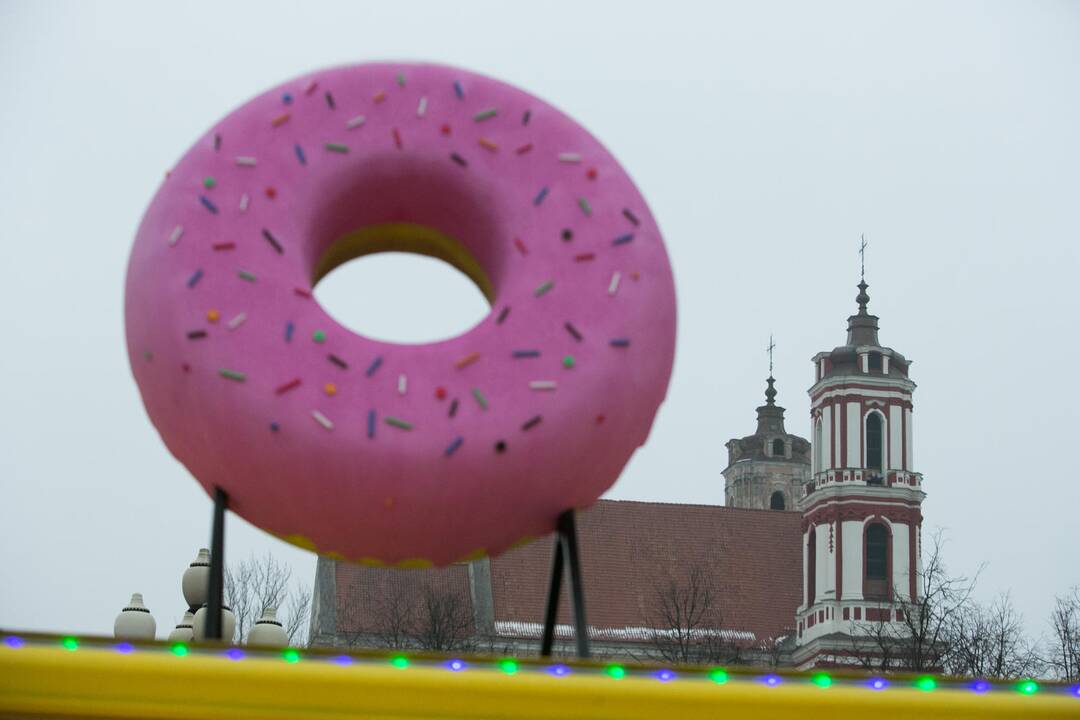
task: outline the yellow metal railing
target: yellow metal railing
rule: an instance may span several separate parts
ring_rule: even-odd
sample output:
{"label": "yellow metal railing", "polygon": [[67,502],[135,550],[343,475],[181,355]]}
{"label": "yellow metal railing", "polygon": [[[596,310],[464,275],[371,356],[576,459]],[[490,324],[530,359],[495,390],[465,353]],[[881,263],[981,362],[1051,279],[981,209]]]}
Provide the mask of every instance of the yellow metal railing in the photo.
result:
{"label": "yellow metal railing", "polygon": [[1080,689],[1057,685],[979,685],[928,678],[869,678],[855,675],[781,674],[704,668],[692,670],[480,658],[455,659],[364,654],[341,655],[311,650],[253,652],[249,649],[151,643],[134,645],[37,636],[22,638],[0,632],[0,717],[131,718],[211,719],[228,718],[500,718],[604,718],[630,720],[637,718],[790,720],[888,718],[1080,718]]}

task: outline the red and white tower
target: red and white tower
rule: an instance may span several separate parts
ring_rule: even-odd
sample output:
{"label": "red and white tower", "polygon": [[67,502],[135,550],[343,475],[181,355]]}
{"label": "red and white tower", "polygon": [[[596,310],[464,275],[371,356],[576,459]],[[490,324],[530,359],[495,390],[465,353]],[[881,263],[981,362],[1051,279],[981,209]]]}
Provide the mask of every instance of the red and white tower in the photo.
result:
{"label": "red and white tower", "polygon": [[913,465],[912,397],[915,385],[909,377],[910,360],[878,342],[878,317],[868,314],[868,287],[863,279],[859,284],[858,313],[848,318],[847,344],[815,356],[815,382],[810,389],[812,428],[812,475],[796,508],[803,513],[803,598],[797,613],[797,640],[793,660],[799,668],[850,664],[857,653],[875,652],[868,628],[894,622],[894,632],[902,635],[902,606],[919,595],[922,478]]}

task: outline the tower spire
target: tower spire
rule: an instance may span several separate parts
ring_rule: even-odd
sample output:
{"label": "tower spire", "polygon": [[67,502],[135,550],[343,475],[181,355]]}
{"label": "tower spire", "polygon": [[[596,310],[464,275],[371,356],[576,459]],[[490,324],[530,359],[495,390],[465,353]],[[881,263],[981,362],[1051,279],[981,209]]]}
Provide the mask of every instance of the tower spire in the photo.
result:
{"label": "tower spire", "polygon": [[865,239],[865,234],[861,234],[860,239],[861,239],[859,251],[860,257],[860,283],[857,285],[860,291],[856,299],[859,306],[859,315],[868,315],[867,306],[870,298],[866,291],[869,285],[865,282],[865,251],[868,245]]}
{"label": "tower spire", "polygon": [[769,375],[767,379],[767,388],[765,392],[767,405],[771,406],[775,404],[775,397],[777,393],[774,387],[775,380],[773,376],[773,352],[776,346],[772,334],[770,334],[769,344],[767,350],[769,357]]}

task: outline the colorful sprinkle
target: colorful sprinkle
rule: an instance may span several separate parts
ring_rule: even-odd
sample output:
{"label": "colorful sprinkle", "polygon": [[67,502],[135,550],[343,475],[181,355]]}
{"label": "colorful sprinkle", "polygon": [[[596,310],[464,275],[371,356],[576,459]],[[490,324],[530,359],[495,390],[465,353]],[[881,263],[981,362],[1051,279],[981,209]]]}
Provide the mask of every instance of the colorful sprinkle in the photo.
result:
{"label": "colorful sprinkle", "polygon": [[386,99],[386,91],[379,90],[373,97],[373,102],[377,104],[380,103]]}
{"label": "colorful sprinkle", "polygon": [[254,274],[248,271],[244,270],[239,270],[237,274],[239,278],[249,282],[256,282],[257,278]]}
{"label": "colorful sprinkle", "polygon": [[333,430],[334,426],[333,422],[318,410],[312,410],[311,414],[314,420],[324,427],[327,430]]}
{"label": "colorful sprinkle", "polygon": [[329,361],[342,369],[348,369],[348,364],[344,360],[337,356],[333,354],[328,354],[327,358]]}
{"label": "colorful sprinkle", "polygon": [[192,288],[196,285],[203,276],[203,269],[197,269],[189,278],[187,282],[187,287]]}
{"label": "colorful sprinkle", "polygon": [[466,367],[479,359],[481,355],[479,351],[474,351],[456,361],[455,366],[459,369]]}
{"label": "colorful sprinkle", "polygon": [[463,441],[463,437],[459,436],[450,443],[444,451],[444,455],[448,457],[458,450],[458,448],[462,445]]}
{"label": "colorful sprinkle", "polygon": [[503,309],[497,317],[496,324],[501,324],[505,321],[509,314],[511,309],[509,305],[503,308]]}
{"label": "colorful sprinkle", "polygon": [[301,165],[306,165],[306,156],[302,147],[298,144],[294,144],[294,150],[297,158]]}
{"label": "colorful sprinkle", "polygon": [[531,117],[531,110],[526,110],[523,114],[522,121],[522,125],[528,125]]}
{"label": "colorful sprinkle", "polygon": [[534,427],[540,423],[542,419],[542,415],[536,415],[529,419],[524,423],[521,428],[523,431],[527,431]]}
{"label": "colorful sprinkle", "polygon": [[533,149],[533,143],[527,143],[515,149],[515,154],[520,155],[525,154],[529,152]]}
{"label": "colorful sprinkle", "polygon": [[168,243],[171,246],[175,246],[182,236],[184,231],[183,225],[177,225],[169,236]]}
{"label": "colorful sprinkle", "polygon": [[326,338],[326,333],[321,330],[317,330],[313,332],[312,338],[315,343],[321,343],[325,342]]}
{"label": "colorful sprinkle", "polygon": [[516,350],[512,352],[512,357],[516,359],[531,358],[535,358],[540,357],[541,354],[539,350],[531,349],[526,350]]}
{"label": "colorful sprinkle", "polygon": [[218,214],[218,209],[215,204],[206,197],[200,194],[199,199],[202,205],[209,211],[214,214]]}
{"label": "colorful sprinkle", "polygon": [[304,91],[304,95],[310,96],[318,87],[318,81],[312,80],[306,87]]}
{"label": "colorful sprinkle", "polygon": [[299,377],[297,377],[277,387],[275,390],[275,395],[281,395],[300,386],[302,381]]}
{"label": "colorful sprinkle", "polygon": [[425,115],[427,107],[427,96],[423,96],[418,100],[417,111],[417,116],[422,117]]}
{"label": "colorful sprinkle", "polygon": [[398,149],[402,149],[403,145],[402,137],[398,128],[392,128],[392,135],[395,145]]}
{"label": "colorful sprinkle", "polygon": [[490,151],[494,152],[498,152],[498,145],[494,142],[486,138],[482,137],[478,139],[478,144],[482,147]]}
{"label": "colorful sprinkle", "polygon": [[519,238],[514,238],[514,245],[519,251],[523,255],[528,255],[528,250],[524,242]]}
{"label": "colorful sprinkle", "polygon": [[348,146],[338,143],[326,143],[324,146],[327,151],[332,152],[343,154],[347,154],[349,150]]}
{"label": "colorful sprinkle", "polygon": [[408,431],[413,429],[413,425],[409,422],[391,416],[387,416],[383,419],[385,423],[393,427]]}
{"label": "colorful sprinkle", "polygon": [[464,99],[464,91],[460,81],[455,80],[453,84],[454,89],[455,93],[459,99]]}
{"label": "colorful sprinkle", "polygon": [[290,118],[290,113],[284,113],[272,119],[271,123],[273,127],[277,127],[287,122]]}
{"label": "colorful sprinkle", "polygon": [[349,119],[346,123],[346,129],[350,130],[359,127],[365,123],[366,119],[364,115],[359,115]]}
{"label": "colorful sprinkle", "polygon": [[244,382],[246,380],[246,376],[244,373],[228,369],[221,368],[218,373],[224,378],[240,382]]}
{"label": "colorful sprinkle", "polygon": [[478,388],[473,388],[471,391],[472,396],[475,398],[482,410],[487,410],[489,406],[487,400]]}
{"label": "colorful sprinkle", "polygon": [[247,318],[246,313],[241,312],[228,321],[227,325],[230,331],[235,329],[245,322]]}
{"label": "colorful sprinkle", "polygon": [[581,163],[582,157],[579,153],[569,152],[563,152],[558,155],[559,162],[566,163]]}
{"label": "colorful sprinkle", "polygon": [[574,256],[575,262],[585,262],[594,260],[596,256],[595,253],[585,253]]}
{"label": "colorful sprinkle", "polygon": [[587,216],[591,216],[592,212],[592,209],[587,198],[583,197],[578,197],[578,203],[583,212]]}
{"label": "colorful sprinkle", "polygon": [[285,326],[285,330],[284,337],[286,342],[291,342],[294,333],[295,327],[294,323],[292,321],[288,321]]}
{"label": "colorful sprinkle", "polygon": [[235,159],[235,165],[243,167],[256,167],[256,158],[249,156],[237,156]]}
{"label": "colorful sprinkle", "polygon": [[440,127],[440,133],[448,137],[451,133],[451,126],[447,123],[443,123]]}
{"label": "colorful sprinkle", "polygon": [[564,228],[561,233],[560,238],[565,242],[570,242],[573,238],[573,233],[572,229],[568,228]]}
{"label": "colorful sprinkle", "polygon": [[213,145],[215,152],[220,150],[222,139],[221,135],[219,133],[215,133],[214,136]]}
{"label": "colorful sprinkle", "polygon": [[630,222],[635,226],[639,226],[639,220],[631,210],[627,209],[623,209],[623,214],[627,219]]}
{"label": "colorful sprinkle", "polygon": [[275,433],[279,431],[280,427],[279,423],[275,422],[271,422],[270,425],[270,430]]}
{"label": "colorful sprinkle", "polygon": [[283,254],[283,248],[279,241],[275,237],[268,229],[264,228],[262,230],[262,235],[267,242],[271,245],[278,254]]}
{"label": "colorful sprinkle", "polygon": [[455,397],[452,401],[449,407],[448,416],[451,418],[455,417],[459,406],[459,401]]}
{"label": "colorful sprinkle", "polygon": [[495,443],[494,448],[497,453],[501,454],[505,452],[507,448],[507,443],[503,440],[499,440]]}
{"label": "colorful sprinkle", "polygon": [[220,317],[220,313],[215,309],[209,309],[206,315],[208,321],[212,323],[216,323]]}
{"label": "colorful sprinkle", "polygon": [[291,104],[293,100],[293,96],[289,93],[284,93],[282,97],[282,102],[287,105]]}
{"label": "colorful sprinkle", "polygon": [[396,78],[398,83],[400,87],[405,87],[406,80],[405,79],[405,74],[402,72],[398,72]]}
{"label": "colorful sprinkle", "polygon": [[459,154],[455,152],[450,154],[450,158],[456,163],[463,167],[467,167],[467,161]]}
{"label": "colorful sprinkle", "polygon": [[584,338],[574,325],[569,322],[564,323],[564,327],[567,331],[576,341],[580,342]]}
{"label": "colorful sprinkle", "polygon": [[399,374],[398,383],[398,391],[400,395],[405,395],[407,391],[407,376],[404,374]]}
{"label": "colorful sprinkle", "polygon": [[202,183],[204,187],[208,189],[212,189],[216,184],[216,180],[211,176],[207,176]]}
{"label": "colorful sprinkle", "polygon": [[326,383],[323,388],[324,393],[328,396],[332,397],[337,394],[337,388],[336,384],[332,383]]}
{"label": "colorful sprinkle", "polygon": [[627,338],[617,338],[609,340],[609,345],[613,347],[629,347],[631,341]]}
{"label": "colorful sprinkle", "polygon": [[367,369],[365,373],[368,377],[372,376],[376,372],[383,362],[383,356],[377,356],[372,362]]}
{"label": "colorful sprinkle", "polygon": [[276,197],[277,193],[276,188],[272,186],[268,186],[264,189],[264,193],[268,199],[273,199]]}
{"label": "colorful sprinkle", "polygon": [[221,242],[219,243],[214,243],[211,248],[215,251],[230,251],[236,248],[236,242]]}
{"label": "colorful sprinkle", "polygon": [[539,206],[549,192],[549,188],[546,186],[540,189],[540,190],[534,198],[532,203],[536,206]]}
{"label": "colorful sprinkle", "polygon": [[575,358],[571,355],[565,355],[562,360],[562,365],[567,369],[572,369],[576,363]]}
{"label": "colorful sprinkle", "polygon": [[620,283],[621,277],[621,272],[615,271],[613,275],[609,284],[608,291],[608,295],[615,295],[618,289]]}
{"label": "colorful sprinkle", "polygon": [[529,382],[529,389],[536,391],[553,391],[557,389],[557,382],[548,380],[535,380]]}
{"label": "colorful sprinkle", "polygon": [[554,280],[548,280],[538,286],[534,292],[534,297],[540,297],[545,294],[549,291],[554,287]]}
{"label": "colorful sprinkle", "polygon": [[368,411],[367,420],[367,437],[374,440],[376,431],[376,411],[372,409]]}
{"label": "colorful sprinkle", "polygon": [[632,234],[626,234],[615,238],[612,242],[612,245],[616,246],[628,243],[632,241],[635,235]]}
{"label": "colorful sprinkle", "polygon": [[442,400],[446,398],[447,392],[444,387],[439,386],[435,390],[435,396],[438,400]]}
{"label": "colorful sprinkle", "polygon": [[586,175],[587,179],[591,180],[595,180],[598,175],[597,169],[594,167],[587,169]]}
{"label": "colorful sprinkle", "polygon": [[239,204],[239,208],[241,212],[246,212],[248,208],[249,202],[249,197],[247,193],[244,193],[241,197]]}
{"label": "colorful sprinkle", "polygon": [[328,107],[332,110],[336,109],[336,105],[333,97],[331,92],[327,91],[324,96]]}
{"label": "colorful sprinkle", "polygon": [[307,299],[311,299],[312,295],[310,291],[304,288],[298,287],[294,287],[294,294]]}
{"label": "colorful sprinkle", "polygon": [[192,340],[201,339],[207,337],[208,335],[207,331],[203,330],[195,330],[187,333],[187,338]]}
{"label": "colorful sprinkle", "polygon": [[497,108],[489,108],[479,112],[474,115],[474,121],[478,122],[486,120],[496,116],[497,114]]}

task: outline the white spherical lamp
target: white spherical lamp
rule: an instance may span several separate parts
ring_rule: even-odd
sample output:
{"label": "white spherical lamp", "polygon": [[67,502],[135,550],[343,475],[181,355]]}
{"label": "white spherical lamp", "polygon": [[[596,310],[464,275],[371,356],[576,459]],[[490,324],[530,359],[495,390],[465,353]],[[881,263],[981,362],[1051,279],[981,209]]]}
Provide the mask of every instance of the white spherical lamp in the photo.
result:
{"label": "white spherical lamp", "polygon": [[114,635],[116,639],[129,640],[153,640],[156,632],[156,622],[144,604],[143,597],[140,593],[134,593],[128,605],[124,607],[114,622]]}
{"label": "white spherical lamp", "polygon": [[[234,635],[236,623],[235,615],[228,606],[222,606],[221,623],[222,631],[221,642],[231,643]],[[193,632],[193,639],[196,641],[206,641],[206,623],[208,612],[207,605],[203,604],[194,615],[192,626]]]}
{"label": "white spherical lamp", "polygon": [[168,637],[168,642],[179,642],[186,643],[193,640],[193,628],[194,614],[188,609],[181,620],[170,633]]}
{"label": "white spherical lamp", "polygon": [[257,646],[281,648],[288,646],[288,636],[281,623],[276,617],[276,608],[266,608],[259,619],[254,624],[248,636],[247,645],[252,646]]}
{"label": "white spherical lamp", "polygon": [[208,586],[210,571],[210,553],[208,549],[200,548],[196,558],[183,573],[182,582],[182,589],[185,600],[190,608],[198,608],[208,601]]}

